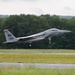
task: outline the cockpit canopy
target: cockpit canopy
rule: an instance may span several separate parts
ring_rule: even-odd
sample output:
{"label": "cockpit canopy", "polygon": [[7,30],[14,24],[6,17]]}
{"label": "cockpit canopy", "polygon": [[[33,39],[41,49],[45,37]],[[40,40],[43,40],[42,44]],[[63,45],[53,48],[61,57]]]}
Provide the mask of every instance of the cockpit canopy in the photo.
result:
{"label": "cockpit canopy", "polygon": [[49,30],[53,31],[58,31],[60,29],[55,28],[53,28]]}

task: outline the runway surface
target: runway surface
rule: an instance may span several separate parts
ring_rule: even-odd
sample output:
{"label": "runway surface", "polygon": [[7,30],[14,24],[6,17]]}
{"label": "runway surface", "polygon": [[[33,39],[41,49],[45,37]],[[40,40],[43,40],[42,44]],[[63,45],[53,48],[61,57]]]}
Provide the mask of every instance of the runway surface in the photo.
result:
{"label": "runway surface", "polygon": [[75,68],[75,64],[48,64],[36,63],[0,63],[0,67],[10,67],[8,66],[13,67],[31,67],[44,68]]}

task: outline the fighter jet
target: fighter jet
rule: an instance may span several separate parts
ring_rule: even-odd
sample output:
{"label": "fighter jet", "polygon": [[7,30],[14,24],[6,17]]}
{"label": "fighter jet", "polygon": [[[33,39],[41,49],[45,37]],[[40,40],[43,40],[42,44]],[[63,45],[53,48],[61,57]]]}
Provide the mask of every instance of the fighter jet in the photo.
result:
{"label": "fighter jet", "polygon": [[33,42],[42,40],[46,38],[46,36],[49,40],[49,45],[51,43],[51,39],[53,36],[57,36],[65,33],[70,33],[72,31],[68,30],[61,30],[56,28],[53,28],[46,30],[42,32],[34,34],[29,36],[21,37],[17,37],[17,38],[7,29],[4,30],[5,35],[6,39],[6,42],[3,43],[16,43],[14,42],[21,43],[29,43],[29,45],[30,47],[32,42]]}

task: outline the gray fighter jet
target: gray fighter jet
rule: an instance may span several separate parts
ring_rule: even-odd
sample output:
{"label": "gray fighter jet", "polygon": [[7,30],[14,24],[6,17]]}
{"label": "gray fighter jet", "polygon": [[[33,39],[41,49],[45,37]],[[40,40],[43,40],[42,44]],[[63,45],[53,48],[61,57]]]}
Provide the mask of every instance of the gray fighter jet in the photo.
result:
{"label": "gray fighter jet", "polygon": [[11,32],[6,29],[4,31],[6,39],[6,42],[3,43],[12,43],[16,42],[23,43],[29,43],[29,46],[31,46],[31,43],[37,41],[45,39],[47,36],[49,40],[49,43],[51,43],[51,39],[53,36],[57,36],[65,33],[70,33],[72,31],[68,30],[60,30],[56,28],[52,28],[50,29],[49,29],[39,33],[28,36],[22,37],[18,37],[16,38]]}

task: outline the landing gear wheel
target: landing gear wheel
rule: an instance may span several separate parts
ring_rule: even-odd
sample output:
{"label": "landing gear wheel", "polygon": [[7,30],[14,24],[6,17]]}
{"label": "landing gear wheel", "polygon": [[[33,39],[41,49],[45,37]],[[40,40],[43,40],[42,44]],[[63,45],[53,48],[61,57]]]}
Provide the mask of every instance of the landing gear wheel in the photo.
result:
{"label": "landing gear wheel", "polygon": [[31,47],[31,44],[28,45]]}
{"label": "landing gear wheel", "polygon": [[30,48],[31,47],[31,43],[29,43]]}

